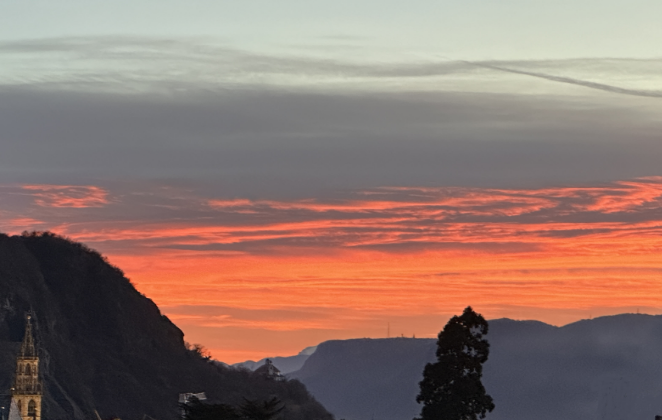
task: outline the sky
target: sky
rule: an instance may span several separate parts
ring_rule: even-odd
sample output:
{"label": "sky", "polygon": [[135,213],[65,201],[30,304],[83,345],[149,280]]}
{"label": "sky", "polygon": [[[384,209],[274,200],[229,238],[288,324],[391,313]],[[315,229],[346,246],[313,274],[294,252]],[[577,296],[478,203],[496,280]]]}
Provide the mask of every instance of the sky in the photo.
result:
{"label": "sky", "polygon": [[538,319],[558,326],[584,318],[623,312],[661,313],[662,265],[660,247],[662,224],[662,57],[659,51],[661,2],[657,1],[519,1],[421,1],[407,7],[396,1],[116,1],[107,3],[71,0],[26,2],[0,1],[0,231],[13,234],[28,230],[49,230],[85,243],[106,255],[185,332],[187,341],[207,346],[214,357],[228,363],[294,353],[325,340],[388,335],[434,337],[452,315],[470,305],[488,318]]}

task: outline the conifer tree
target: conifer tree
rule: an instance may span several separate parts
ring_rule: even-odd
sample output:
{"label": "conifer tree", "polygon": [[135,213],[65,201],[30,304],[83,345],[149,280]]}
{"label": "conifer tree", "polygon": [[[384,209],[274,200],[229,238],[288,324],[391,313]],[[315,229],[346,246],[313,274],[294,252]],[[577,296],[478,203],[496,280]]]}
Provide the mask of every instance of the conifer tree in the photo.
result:
{"label": "conifer tree", "polygon": [[423,405],[419,420],[473,420],[482,419],[495,408],[493,400],[487,393],[481,381],[483,364],[487,361],[489,353],[489,343],[484,337],[488,332],[488,322],[480,315],[473,311],[471,307],[467,307],[461,316],[454,316],[439,334],[436,353],[437,361],[426,365],[420,385],[420,392],[416,400]]}

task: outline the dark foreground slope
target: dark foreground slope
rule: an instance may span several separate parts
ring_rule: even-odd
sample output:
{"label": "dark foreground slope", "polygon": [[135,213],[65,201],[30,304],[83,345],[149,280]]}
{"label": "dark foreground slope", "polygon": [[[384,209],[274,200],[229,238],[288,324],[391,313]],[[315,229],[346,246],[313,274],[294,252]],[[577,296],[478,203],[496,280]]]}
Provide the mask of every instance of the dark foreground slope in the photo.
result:
{"label": "dark foreground slope", "polygon": [[41,356],[41,367],[45,385],[44,414],[46,419],[93,418],[95,408],[103,418],[116,415],[126,419],[140,419],[146,414],[159,420],[170,420],[176,418],[178,393],[205,391],[211,400],[230,403],[241,402],[243,396],[255,400],[277,395],[288,407],[284,418],[294,420],[331,419],[330,415],[312,398],[298,381],[276,382],[255,376],[247,372],[214,365],[184,347],[183,333],[162,314],[153,302],[136,291],[121,271],[107,264],[99,254],[82,246],[51,235],[10,237],[0,234],[0,394],[9,390],[15,369],[14,360],[25,326],[24,312],[31,310],[36,321],[35,333]]}
{"label": "dark foreground slope", "polygon": [[[662,316],[628,314],[582,321],[559,328],[533,321],[514,321],[505,319],[490,321],[491,354],[484,371],[484,384],[496,403],[496,410],[487,417],[491,420],[587,420],[649,420],[662,413]],[[424,365],[435,358],[436,340],[395,338],[391,339],[364,339],[324,342],[308,359],[301,370],[290,375],[304,382],[313,395],[338,417],[350,420],[409,420],[421,411],[415,400]]]}

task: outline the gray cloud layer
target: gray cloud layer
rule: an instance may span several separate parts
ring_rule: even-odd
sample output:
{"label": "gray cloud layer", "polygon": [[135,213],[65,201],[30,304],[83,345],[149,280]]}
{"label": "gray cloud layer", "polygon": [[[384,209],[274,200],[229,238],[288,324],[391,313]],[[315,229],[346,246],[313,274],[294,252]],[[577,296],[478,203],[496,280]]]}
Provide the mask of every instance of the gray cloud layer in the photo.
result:
{"label": "gray cloud layer", "polygon": [[[0,90],[0,174],[5,182],[87,183],[97,180],[177,179],[205,183],[222,194],[254,197],[315,196],[339,189],[361,189],[387,185],[530,186],[616,180],[659,174],[661,107],[654,90],[628,89],[568,76],[599,68],[613,80],[621,62],[578,60],[565,62],[473,63],[458,62],[369,64],[305,57],[266,56],[228,47],[183,41],[123,38],[66,39],[0,43],[0,59],[5,61]],[[495,79],[495,70],[593,88],[571,92],[530,89],[528,78],[505,75],[506,79]],[[638,71],[647,78],[657,61],[627,62],[628,71]],[[654,98],[590,95],[596,89]]]}
{"label": "gray cloud layer", "polygon": [[532,96],[462,93],[339,94],[294,93],[281,91],[233,91],[220,94],[194,94],[168,97],[153,95],[133,96],[35,91],[15,88],[2,90],[0,97],[0,139],[4,149],[0,157],[0,173],[6,182],[43,182],[86,183],[91,179],[183,179],[210,183],[238,196],[314,195],[321,190],[399,185],[420,185],[507,186],[557,184],[622,179],[658,174],[662,145],[659,141],[660,123],[625,103],[621,105]]}

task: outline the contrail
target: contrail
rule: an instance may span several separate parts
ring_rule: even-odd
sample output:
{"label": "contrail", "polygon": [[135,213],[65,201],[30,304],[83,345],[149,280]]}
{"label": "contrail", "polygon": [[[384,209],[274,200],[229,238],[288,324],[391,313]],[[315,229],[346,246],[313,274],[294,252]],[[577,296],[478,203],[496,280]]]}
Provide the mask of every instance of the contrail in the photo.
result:
{"label": "contrail", "polygon": [[599,90],[615,93],[635,96],[657,98],[662,98],[662,91],[656,90],[644,90],[628,89],[610,85],[577,79],[534,72],[520,70],[502,67],[489,64],[465,61],[462,62],[476,66],[505,72],[530,76],[557,82],[571,84]]}

